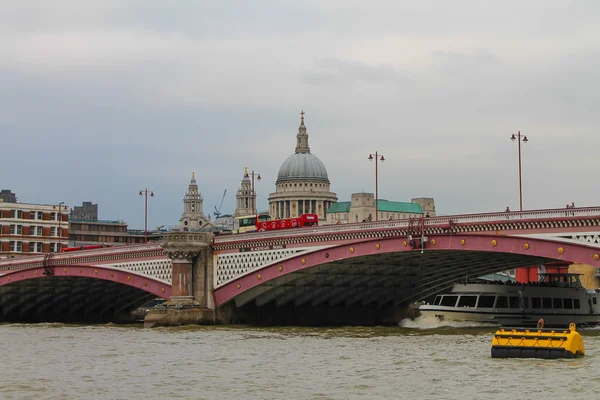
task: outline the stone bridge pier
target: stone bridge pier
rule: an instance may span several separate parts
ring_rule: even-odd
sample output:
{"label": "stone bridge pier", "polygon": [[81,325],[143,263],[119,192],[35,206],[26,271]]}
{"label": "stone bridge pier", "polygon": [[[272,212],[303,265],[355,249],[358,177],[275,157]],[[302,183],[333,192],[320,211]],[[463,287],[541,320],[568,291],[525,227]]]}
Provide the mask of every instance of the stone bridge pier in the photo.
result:
{"label": "stone bridge pier", "polygon": [[145,318],[144,323],[145,327],[193,324],[209,324],[216,323],[216,313],[212,296],[213,268],[212,250],[210,246],[213,236],[211,232],[167,232],[164,236],[164,241],[161,245],[165,252],[172,262],[172,296],[160,306],[153,308]]}

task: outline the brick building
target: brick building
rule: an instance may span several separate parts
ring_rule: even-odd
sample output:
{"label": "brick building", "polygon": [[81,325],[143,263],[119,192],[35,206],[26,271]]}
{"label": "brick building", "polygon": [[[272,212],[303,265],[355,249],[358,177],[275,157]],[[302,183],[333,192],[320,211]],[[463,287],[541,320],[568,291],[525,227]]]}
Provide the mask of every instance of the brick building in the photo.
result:
{"label": "brick building", "polygon": [[19,203],[8,203],[0,199],[0,257],[11,257],[24,256],[35,253],[59,252],[61,247],[66,247],[68,239],[68,207],[66,206]]}

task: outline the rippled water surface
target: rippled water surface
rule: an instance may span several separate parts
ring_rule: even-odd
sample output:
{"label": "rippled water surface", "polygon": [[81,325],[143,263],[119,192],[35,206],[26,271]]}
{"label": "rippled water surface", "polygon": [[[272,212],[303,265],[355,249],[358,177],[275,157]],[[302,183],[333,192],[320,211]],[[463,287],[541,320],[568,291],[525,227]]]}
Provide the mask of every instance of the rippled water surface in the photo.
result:
{"label": "rippled water surface", "polygon": [[0,399],[333,399],[479,399],[556,398],[599,399],[597,388],[600,382],[600,330],[583,331],[587,356],[576,360],[490,359],[490,343],[494,328],[471,327],[403,328],[291,328],[195,327],[146,329],[136,326],[77,326],[57,324],[21,325],[0,325],[3,354]]}

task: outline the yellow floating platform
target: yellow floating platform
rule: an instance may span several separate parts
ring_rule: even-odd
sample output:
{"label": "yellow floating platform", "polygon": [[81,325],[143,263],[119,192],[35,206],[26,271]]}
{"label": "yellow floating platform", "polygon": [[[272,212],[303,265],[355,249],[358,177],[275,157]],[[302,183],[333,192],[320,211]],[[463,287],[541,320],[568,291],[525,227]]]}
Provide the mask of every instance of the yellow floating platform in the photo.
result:
{"label": "yellow floating platform", "polygon": [[499,329],[495,334],[492,341],[491,354],[491,358],[541,358],[546,359],[569,358],[574,358],[584,356],[584,343],[581,336],[576,330],[576,325],[571,323],[568,330],[541,328],[528,329],[520,328],[513,328]]}

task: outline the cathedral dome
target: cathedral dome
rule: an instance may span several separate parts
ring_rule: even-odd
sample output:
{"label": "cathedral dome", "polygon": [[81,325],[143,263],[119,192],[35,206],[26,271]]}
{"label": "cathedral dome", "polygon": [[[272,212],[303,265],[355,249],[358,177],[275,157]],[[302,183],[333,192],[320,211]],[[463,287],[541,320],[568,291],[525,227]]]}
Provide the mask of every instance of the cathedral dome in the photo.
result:
{"label": "cathedral dome", "polygon": [[290,181],[313,181],[315,180],[329,183],[327,172],[325,166],[319,158],[308,152],[304,153],[300,152],[292,155],[285,160],[278,173],[277,184]]}

